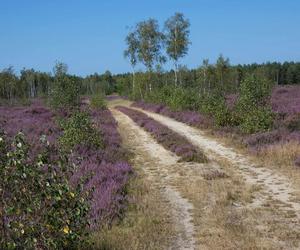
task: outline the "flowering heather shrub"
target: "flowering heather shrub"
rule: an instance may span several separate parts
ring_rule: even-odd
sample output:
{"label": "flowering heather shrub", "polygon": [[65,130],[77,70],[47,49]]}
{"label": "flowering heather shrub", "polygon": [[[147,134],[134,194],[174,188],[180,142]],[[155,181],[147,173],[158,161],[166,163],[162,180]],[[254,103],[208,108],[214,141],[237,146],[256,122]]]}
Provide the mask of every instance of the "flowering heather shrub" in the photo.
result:
{"label": "flowering heather shrub", "polygon": [[295,165],[298,167],[300,167],[300,156],[296,158],[298,159],[295,160]]}
{"label": "flowering heather shrub", "polygon": [[70,179],[72,185],[76,185],[82,180],[84,184],[83,189],[86,191],[92,190],[90,198],[90,209],[88,217],[89,219],[91,229],[96,229],[105,223],[111,224],[116,218],[120,217],[126,203],[126,186],[133,169],[127,162],[127,153],[121,146],[121,138],[117,130],[117,124],[111,113],[108,109],[99,109],[90,111],[96,129],[99,130],[102,136],[103,148],[93,148],[83,144],[77,145],[74,151],[73,161],[78,167]]}
{"label": "flowering heather shrub", "polygon": [[158,113],[169,117],[181,122],[183,122],[192,126],[199,127],[208,127],[212,123],[211,119],[195,111],[173,111],[169,108],[163,105],[146,103],[142,101],[138,102],[136,102],[131,105],[135,107],[150,111],[151,112]]}
{"label": "flowering heather shrub", "polygon": [[291,85],[293,86],[288,86],[276,87],[273,91],[271,99],[272,108],[274,112],[281,114],[284,114],[288,116],[300,113],[300,86],[296,85]]}
{"label": "flowering heather shrub", "polygon": [[129,175],[132,171],[131,167],[125,162],[110,163],[104,162],[98,163],[98,159],[95,157],[91,157],[91,158],[83,160],[80,165],[71,178],[71,184],[76,186],[82,181],[84,181],[84,191],[91,192],[90,200],[89,221],[91,229],[96,229],[105,223],[111,224],[115,219],[120,217],[123,210],[124,210],[126,199],[125,188],[129,179]]}
{"label": "flowering heather shrub", "polygon": [[244,139],[244,142],[247,146],[254,147],[258,145],[262,146],[265,145],[277,143],[281,141],[287,135],[287,131],[283,130],[272,130],[274,131],[270,131],[259,133],[257,133],[253,135],[249,136]]}
{"label": "flowering heather shrub", "polygon": [[128,151],[121,147],[122,140],[118,131],[118,127],[117,123],[108,109],[103,110],[93,110],[91,114],[95,125],[100,131],[102,135],[102,139],[105,146],[103,150],[98,150],[101,154],[101,159],[107,162],[115,163],[118,159],[124,161],[128,160]]}
{"label": "flowering heather shrub", "polygon": [[59,126],[56,125],[53,112],[47,108],[45,108],[40,100],[36,100],[28,107],[14,107],[0,106],[0,127],[6,132],[8,139],[13,138],[15,134],[21,131],[26,135],[26,139],[31,146],[30,149],[30,153],[36,156],[40,149],[41,145],[39,139],[44,134],[51,145],[55,145],[57,140],[61,133]]}
{"label": "flowering heather shrub", "polygon": [[[120,216],[126,203],[126,187],[129,177],[132,172],[132,168],[126,163],[128,154],[121,146],[121,138],[117,130],[117,124],[109,110],[87,110],[92,117],[93,123],[93,129],[98,130],[97,134],[102,138],[103,147],[98,148],[94,147],[89,147],[87,144],[77,143],[74,147],[72,154],[65,155],[64,159],[68,159],[68,164],[75,167],[68,167],[66,174],[72,185],[72,189],[76,187],[78,183],[83,183],[82,189],[85,191],[91,190],[88,202],[90,209],[86,218],[87,218],[92,229],[101,227],[105,223],[110,223],[116,218]],[[60,154],[58,150],[59,148],[58,140],[62,134],[60,127],[56,125],[55,121],[57,117],[50,110],[46,108],[39,102],[35,102],[29,107],[10,108],[4,107],[0,107],[0,120],[1,128],[8,131],[7,136],[10,140],[19,130],[26,133],[26,137],[30,144],[28,162],[34,164],[37,155],[45,162],[57,162]],[[44,149],[39,137],[43,135],[44,140],[50,138],[50,142],[47,149],[49,156],[48,161],[44,156]],[[72,117],[69,112],[61,110],[60,115],[65,118]],[[7,153],[0,151],[0,165],[3,157]]]}
{"label": "flowering heather shrub", "polygon": [[178,134],[160,123],[149,117],[145,114],[139,111],[134,110],[126,107],[118,106],[117,109],[130,117],[135,122],[142,127],[147,131],[161,144],[167,149],[170,150],[180,157],[182,161],[191,161],[198,162],[202,163],[208,161],[204,154],[193,145],[184,137]]}

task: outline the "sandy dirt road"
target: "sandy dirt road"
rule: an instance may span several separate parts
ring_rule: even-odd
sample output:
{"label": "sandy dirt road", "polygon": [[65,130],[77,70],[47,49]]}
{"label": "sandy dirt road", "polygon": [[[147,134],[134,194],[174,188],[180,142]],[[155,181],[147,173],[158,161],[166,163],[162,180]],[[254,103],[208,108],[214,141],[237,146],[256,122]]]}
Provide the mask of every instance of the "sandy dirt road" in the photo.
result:
{"label": "sandy dirt road", "polygon": [[[298,193],[290,183],[287,178],[269,169],[257,166],[247,157],[209,137],[202,131],[164,116],[138,109],[159,122],[186,137],[189,141],[203,150],[210,161],[205,164],[179,163],[177,156],[158,145],[150,135],[138,126],[124,114],[112,109],[114,115],[119,124],[121,133],[125,134],[127,147],[131,145],[140,161],[142,167],[151,181],[166,197],[166,206],[170,206],[173,216],[173,222],[177,229],[177,236],[174,236],[174,243],[173,248],[184,249],[299,249],[300,233]],[[128,107],[130,103],[119,103]]]}
{"label": "sandy dirt road", "polygon": [[202,132],[199,129],[193,128],[185,124],[159,114],[153,113],[138,109],[146,114],[177,132],[185,136],[190,142],[204,150],[209,158],[214,159],[221,157],[230,162],[231,165],[237,169],[246,182],[250,184],[260,185],[262,187],[263,193],[260,194],[255,201],[255,205],[258,206],[265,202],[267,199],[271,199],[281,202],[280,208],[290,213],[295,213],[295,215],[299,220],[300,216],[300,204],[296,196],[297,191],[292,186],[290,181],[286,177],[275,172],[269,169],[257,166],[244,156],[235,152],[233,148],[227,148],[215,140],[208,137]]}
{"label": "sandy dirt road", "polygon": [[172,240],[172,244],[171,249],[195,249],[194,228],[192,215],[193,205],[186,199],[182,195],[172,184],[170,180],[174,179],[176,174],[173,170],[179,158],[172,153],[166,150],[160,145],[147,133],[135,124],[130,118],[118,111],[113,110],[113,114],[118,123],[121,134],[123,133],[123,138],[126,138],[126,145],[134,150],[136,160],[134,161],[139,163],[142,158],[143,169],[153,185],[159,190],[165,198],[166,206],[168,206],[172,215],[172,222],[177,233]]}

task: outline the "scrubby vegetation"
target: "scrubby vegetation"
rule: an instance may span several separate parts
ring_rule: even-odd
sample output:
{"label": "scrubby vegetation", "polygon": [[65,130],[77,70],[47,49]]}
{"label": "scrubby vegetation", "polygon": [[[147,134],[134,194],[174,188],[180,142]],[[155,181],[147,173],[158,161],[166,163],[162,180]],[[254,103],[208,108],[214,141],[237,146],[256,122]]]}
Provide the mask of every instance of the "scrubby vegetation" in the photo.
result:
{"label": "scrubby vegetation", "polygon": [[[132,66],[132,72],[114,75],[109,72],[82,77],[68,74],[68,65],[57,61],[52,73],[39,72],[32,69],[24,69],[18,74],[10,67],[0,72],[0,196],[0,249],[63,249],[92,248],[95,241],[98,248],[104,249],[118,245],[109,241],[115,232],[125,237],[135,220],[122,221],[128,202],[128,183],[134,171],[128,162],[129,154],[121,145],[121,138],[117,130],[117,124],[106,104],[123,96],[133,101],[133,106],[164,115],[196,127],[209,129],[218,135],[230,136],[243,144],[255,154],[282,165],[286,163],[300,167],[300,63],[292,62],[243,65],[231,65],[229,59],[221,55],[211,64],[207,58],[197,69],[189,69],[179,61],[188,54],[190,43],[190,21],[181,13],[176,13],[166,21],[162,30],[158,21],[151,18],[137,23],[125,38],[126,48],[123,54]],[[204,153],[182,136],[136,109],[118,106],[118,110],[129,116],[167,149],[174,152],[182,161],[208,163]],[[129,227],[124,235],[113,226],[117,224]],[[143,218],[135,225],[154,225],[156,220],[143,222]],[[174,65],[172,70],[163,70],[168,59]],[[139,205],[130,200],[131,211],[138,211]],[[145,205],[141,214],[148,212],[150,205],[144,201]],[[141,201],[141,193],[134,193]],[[143,230],[133,226],[138,232]],[[97,232],[101,235],[96,241]]]}
{"label": "scrubby vegetation", "polygon": [[1,249],[77,249],[91,247],[93,243],[88,236],[91,232],[99,231],[121,218],[127,202],[126,187],[132,171],[131,167],[127,162],[127,152],[121,148],[121,139],[117,130],[117,125],[101,96],[97,100],[98,104],[92,107],[80,104],[80,98],[78,89],[68,77],[63,64],[56,65],[55,84],[48,95],[52,110],[46,107],[41,100],[35,100],[27,107],[16,107],[2,106],[0,120],[2,132],[0,141],[1,155],[1,182],[0,187],[2,200],[0,209],[1,223]]}
{"label": "scrubby vegetation", "polygon": [[23,133],[17,133],[10,146],[4,134],[0,137],[1,159],[1,182],[0,186],[1,194],[1,249],[56,249],[80,247],[85,242],[88,224],[87,217],[88,205],[83,194],[79,192],[80,189],[69,185],[65,171],[72,171],[72,167],[62,160],[58,161],[51,160],[49,142],[42,140],[45,145],[40,154],[35,158],[30,158],[29,149],[30,145],[26,143]]}

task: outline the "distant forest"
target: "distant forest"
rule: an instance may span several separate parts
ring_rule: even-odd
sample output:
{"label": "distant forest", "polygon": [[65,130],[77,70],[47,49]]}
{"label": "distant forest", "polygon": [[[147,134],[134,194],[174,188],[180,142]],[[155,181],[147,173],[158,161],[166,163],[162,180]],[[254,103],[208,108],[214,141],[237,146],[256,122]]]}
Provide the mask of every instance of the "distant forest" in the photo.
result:
{"label": "distant forest", "polygon": [[[226,92],[231,93],[236,91],[246,75],[253,74],[266,78],[276,85],[300,84],[300,63],[296,62],[273,63],[237,65],[230,65],[229,59],[220,56],[215,64],[210,64],[207,59],[203,61],[203,65],[195,69],[189,69],[183,66],[179,66],[178,75],[179,86],[187,88],[198,88],[204,91],[221,85],[225,86]],[[55,72],[51,73],[40,72],[33,69],[24,69],[17,75],[12,66],[0,71],[0,99],[9,100],[19,98],[24,98],[47,97],[50,93],[55,80]],[[100,92],[107,95],[117,92],[127,96],[131,94],[132,74],[128,73],[113,75],[109,70],[102,74],[95,73],[95,74],[84,77],[74,75],[66,74],[80,89],[81,95],[92,95]],[[164,71],[158,67],[152,74],[153,88],[174,84],[174,70]],[[142,72],[137,72],[135,78],[136,82],[143,82],[147,78],[147,74]],[[67,65],[58,62],[63,68],[67,73]]]}

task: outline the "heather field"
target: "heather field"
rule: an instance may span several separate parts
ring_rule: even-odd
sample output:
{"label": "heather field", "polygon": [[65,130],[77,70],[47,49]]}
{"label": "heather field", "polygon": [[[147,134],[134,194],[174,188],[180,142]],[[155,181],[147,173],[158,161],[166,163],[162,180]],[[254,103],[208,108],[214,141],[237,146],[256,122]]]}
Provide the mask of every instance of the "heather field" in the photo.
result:
{"label": "heather field", "polygon": [[[60,124],[61,119],[71,119],[72,114],[64,111],[56,112],[45,106],[41,100],[34,100],[31,105],[24,107],[8,107],[2,106],[0,119],[1,129],[1,143],[7,142],[7,158],[12,154],[17,153],[14,144],[14,137],[20,134],[24,135],[24,145],[18,143],[16,148],[28,147],[28,154],[24,152],[23,159],[17,160],[21,165],[29,162],[39,171],[47,177],[49,173],[59,175],[66,182],[71,198],[78,196],[85,200],[85,212],[80,208],[73,207],[73,214],[78,208],[78,215],[82,217],[77,222],[72,220],[67,213],[63,213],[61,218],[54,218],[57,222],[50,229],[50,224],[48,230],[35,233],[35,242],[28,241],[28,245],[48,247],[48,246],[59,247],[59,242],[47,242],[56,234],[58,239],[60,234],[69,236],[65,242],[72,243],[72,238],[83,241],[86,233],[100,230],[102,226],[110,225],[121,218],[127,202],[126,187],[133,171],[132,167],[128,163],[128,156],[126,150],[121,147],[121,138],[117,130],[117,124],[109,110],[105,109],[92,109],[86,106],[81,108],[91,119],[95,132],[94,136],[98,136],[101,141],[101,147],[95,147],[82,141],[74,142],[71,152],[61,152],[62,137],[68,133]],[[62,209],[67,205],[56,203],[56,195],[53,201],[49,198],[39,200],[39,209],[43,212],[37,215],[35,210],[26,214],[22,211],[25,207],[14,208],[10,203],[11,195],[8,189],[11,184],[7,183],[2,190],[2,201],[5,209],[17,209],[21,211],[17,216],[3,209],[4,222],[1,226],[5,228],[7,240],[12,240],[17,236],[19,244],[23,245],[22,241],[30,236],[30,224],[43,220],[41,216],[46,216],[46,210],[50,206]],[[32,188],[26,182],[26,175],[22,180],[15,179],[17,185],[24,186],[23,196],[27,194],[25,190]],[[5,166],[4,171],[13,170],[17,165],[8,161]],[[56,185],[55,178],[47,181],[47,186]],[[27,232],[18,236],[16,232],[22,223],[21,229]],[[79,223],[83,223],[81,235],[76,232]],[[63,191],[59,189],[55,191],[62,195]],[[40,159],[36,167],[35,165],[36,159]],[[24,199],[24,204],[29,209],[30,205],[26,204]],[[39,198],[30,197],[34,200]],[[72,133],[77,133],[74,129]],[[71,136],[81,136],[75,134]],[[22,199],[22,193],[19,198]],[[22,168],[27,168],[23,165]]]}
{"label": "heather field", "polygon": [[300,1],[170,1],[71,1],[29,1],[2,1],[0,11],[1,28],[0,57],[0,250],[221,250],[300,249],[300,34],[297,30],[300,22]]}

